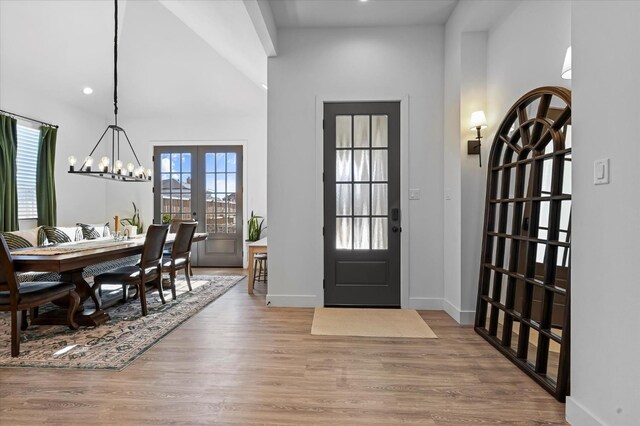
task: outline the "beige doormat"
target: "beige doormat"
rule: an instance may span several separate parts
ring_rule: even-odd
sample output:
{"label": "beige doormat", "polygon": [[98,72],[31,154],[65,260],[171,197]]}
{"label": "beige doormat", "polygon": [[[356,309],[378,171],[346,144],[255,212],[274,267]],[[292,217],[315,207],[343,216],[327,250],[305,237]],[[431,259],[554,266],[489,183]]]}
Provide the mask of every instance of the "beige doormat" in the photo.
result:
{"label": "beige doormat", "polygon": [[327,335],[377,337],[426,338],[438,338],[415,310],[399,309],[374,309],[352,308],[315,308],[311,332],[312,335]]}

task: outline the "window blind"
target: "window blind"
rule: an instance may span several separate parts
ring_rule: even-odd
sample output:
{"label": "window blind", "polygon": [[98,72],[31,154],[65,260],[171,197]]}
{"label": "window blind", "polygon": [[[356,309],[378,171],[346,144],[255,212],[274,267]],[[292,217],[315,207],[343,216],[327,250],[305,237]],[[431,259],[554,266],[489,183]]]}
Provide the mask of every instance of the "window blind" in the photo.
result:
{"label": "window blind", "polygon": [[36,182],[36,171],[40,130],[18,125],[17,128],[17,157],[16,161],[17,171],[16,176],[18,203],[18,217],[20,220],[27,219],[37,219]]}

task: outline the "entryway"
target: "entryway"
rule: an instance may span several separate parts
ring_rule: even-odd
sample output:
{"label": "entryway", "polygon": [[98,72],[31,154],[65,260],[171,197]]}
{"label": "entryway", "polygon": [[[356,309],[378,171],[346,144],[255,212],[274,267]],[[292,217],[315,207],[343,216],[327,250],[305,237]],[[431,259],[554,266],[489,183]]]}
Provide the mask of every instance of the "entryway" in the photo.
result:
{"label": "entryway", "polygon": [[342,102],[324,104],[324,294],[325,306],[400,307],[401,301],[400,272],[401,215],[400,208],[400,102]]}
{"label": "entryway", "polygon": [[196,220],[200,223],[197,232],[206,232],[208,236],[206,241],[199,244],[193,260],[195,266],[242,267],[243,261],[243,153],[242,146],[155,146],[154,151],[154,173],[161,178],[154,180],[154,223],[170,223],[175,220]]}

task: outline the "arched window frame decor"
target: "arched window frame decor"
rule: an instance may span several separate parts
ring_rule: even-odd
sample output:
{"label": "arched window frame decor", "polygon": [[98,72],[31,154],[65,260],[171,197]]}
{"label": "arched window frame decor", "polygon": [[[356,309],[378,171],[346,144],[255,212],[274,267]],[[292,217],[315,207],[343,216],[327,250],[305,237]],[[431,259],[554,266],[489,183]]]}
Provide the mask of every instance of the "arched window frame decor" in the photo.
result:
{"label": "arched window frame decor", "polygon": [[509,110],[495,135],[489,156],[483,237],[475,327],[477,332],[560,401],[564,401],[569,389],[570,290],[571,144],[571,91],[560,87],[541,87],[524,94]]}

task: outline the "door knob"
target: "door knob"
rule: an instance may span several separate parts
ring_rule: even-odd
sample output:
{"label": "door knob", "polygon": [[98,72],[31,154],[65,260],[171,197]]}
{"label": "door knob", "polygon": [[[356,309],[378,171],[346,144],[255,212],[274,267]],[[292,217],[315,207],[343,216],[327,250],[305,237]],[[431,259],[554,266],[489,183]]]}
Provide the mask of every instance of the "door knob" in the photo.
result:
{"label": "door knob", "polygon": [[400,228],[396,226],[394,226],[391,228],[392,232],[396,233],[400,231]]}

